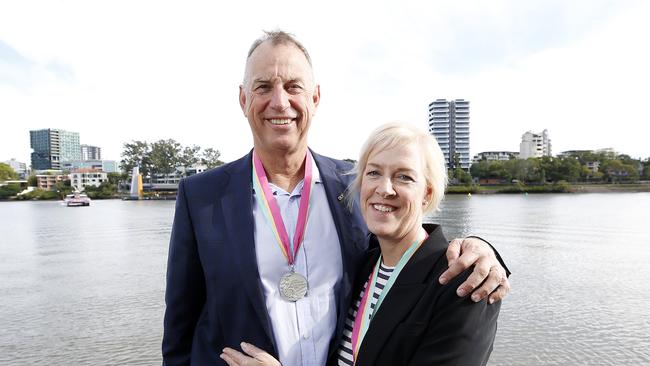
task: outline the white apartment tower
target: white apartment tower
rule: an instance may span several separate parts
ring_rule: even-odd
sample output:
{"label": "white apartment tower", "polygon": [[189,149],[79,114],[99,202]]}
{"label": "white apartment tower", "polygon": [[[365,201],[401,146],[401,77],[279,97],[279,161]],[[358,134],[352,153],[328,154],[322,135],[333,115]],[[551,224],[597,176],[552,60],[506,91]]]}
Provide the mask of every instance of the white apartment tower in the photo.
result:
{"label": "white apartment tower", "polygon": [[449,169],[456,169],[455,162],[457,158],[461,168],[467,171],[470,167],[469,124],[469,101],[462,99],[451,100],[441,99],[437,99],[429,104],[429,132],[435,137],[443,152]]}
{"label": "white apartment tower", "polygon": [[100,147],[83,144],[80,145],[81,148],[81,152],[82,156],[81,160],[102,160],[101,153],[101,149]]}
{"label": "white apartment tower", "polygon": [[520,144],[520,150],[519,159],[526,159],[532,157],[539,158],[543,156],[552,156],[551,147],[551,141],[548,134],[548,132],[545,128],[542,133],[535,133],[531,131],[528,131],[522,135],[522,140]]}

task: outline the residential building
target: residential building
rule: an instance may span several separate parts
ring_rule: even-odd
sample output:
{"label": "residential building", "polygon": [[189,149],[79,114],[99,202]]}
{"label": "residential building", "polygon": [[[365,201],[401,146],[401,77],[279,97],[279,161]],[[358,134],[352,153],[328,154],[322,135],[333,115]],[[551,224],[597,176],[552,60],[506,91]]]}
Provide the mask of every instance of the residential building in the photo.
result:
{"label": "residential building", "polygon": [[85,168],[76,170],[70,173],[71,186],[77,191],[81,192],[88,186],[99,186],[101,183],[108,182],[108,177],[106,172],[101,171],[93,169]]}
{"label": "residential building", "polygon": [[546,129],[540,133],[535,133],[531,131],[528,131],[522,135],[522,140],[520,144],[520,150],[519,159],[526,159],[532,157],[539,158],[543,156],[552,156],[551,147],[551,141],[548,134]]}
{"label": "residential building", "polygon": [[519,152],[501,151],[488,151],[486,152],[482,152],[475,155],[473,159],[473,163],[475,163],[483,160],[492,161],[505,161],[518,158],[519,156]]}
{"label": "residential building", "polygon": [[79,133],[56,129],[42,129],[40,130],[34,130],[30,131],[30,146],[33,150],[31,157],[31,164],[33,170],[61,169],[61,161],[81,160],[81,150],[79,140]]}
{"label": "residential building", "polygon": [[437,99],[429,104],[429,131],[436,139],[442,150],[449,169],[455,169],[457,160],[460,168],[468,171],[470,167],[469,119],[469,101],[462,99],[451,100],[441,99]]}
{"label": "residential building", "polygon": [[109,173],[115,172],[119,172],[117,163],[113,160],[76,160],[72,161],[65,161],[61,163],[61,169],[64,170],[71,171],[81,169],[91,169],[103,171]]}
{"label": "residential building", "polygon": [[37,174],[36,177],[37,184],[37,188],[50,191],[52,190],[57,182],[70,180],[69,174],[64,174],[60,171],[53,170],[55,171],[49,171],[48,174]]}
{"label": "residential building", "polygon": [[599,171],[600,163],[599,161],[591,161],[586,163],[586,166],[591,172],[595,173]]}
{"label": "residential building", "polygon": [[11,159],[4,162],[8,165],[19,175],[20,179],[25,179],[27,175],[27,168],[26,163],[23,163],[18,161],[14,158]]}
{"label": "residential building", "polygon": [[101,160],[101,149],[100,147],[83,144],[81,146],[80,144],[81,152],[81,160]]}

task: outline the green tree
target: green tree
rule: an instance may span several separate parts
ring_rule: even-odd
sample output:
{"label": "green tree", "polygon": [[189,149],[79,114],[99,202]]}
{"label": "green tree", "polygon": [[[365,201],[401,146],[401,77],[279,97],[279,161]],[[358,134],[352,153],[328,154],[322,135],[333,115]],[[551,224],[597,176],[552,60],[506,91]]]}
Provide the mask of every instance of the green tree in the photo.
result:
{"label": "green tree", "polygon": [[172,174],[179,165],[180,155],[182,147],[181,144],[172,139],[164,140],[162,139],[151,144],[150,160],[152,173],[161,174]]}
{"label": "green tree", "polygon": [[28,186],[32,187],[36,187],[37,185],[37,179],[35,175],[30,175],[27,180],[28,182]]}
{"label": "green tree", "polygon": [[223,162],[219,158],[221,154],[218,150],[211,148],[206,148],[201,155],[201,163],[207,166],[209,169],[223,165]]}
{"label": "green tree", "polygon": [[646,180],[650,180],[650,157],[649,157],[642,163],[643,167],[643,171],[642,174],[641,179]]}
{"label": "green tree", "polygon": [[103,182],[98,186],[86,186],[84,192],[92,199],[99,199],[112,198],[116,196],[117,192],[117,185],[107,182]]}
{"label": "green tree", "polygon": [[480,179],[485,179],[489,178],[490,170],[489,171],[490,166],[490,162],[486,160],[482,160],[480,161],[472,164],[470,168],[470,171],[471,175]]}
{"label": "green tree", "polygon": [[184,169],[184,175],[187,176],[187,168],[192,166],[200,162],[201,158],[199,154],[201,149],[199,145],[191,145],[193,146],[188,146],[183,149],[179,157],[179,163]]}
{"label": "green tree", "polygon": [[14,180],[18,179],[18,175],[11,166],[5,163],[0,163],[0,182],[3,182],[9,180]]}
{"label": "green tree", "polygon": [[107,173],[108,182],[111,184],[115,185],[119,185],[121,183],[119,182],[127,181],[129,176],[129,174],[125,172],[120,173],[116,172],[111,172]]}
{"label": "green tree", "polygon": [[10,197],[16,196],[21,190],[20,186],[17,184],[8,184],[6,185],[0,186],[0,199],[6,199]]}
{"label": "green tree", "polygon": [[65,181],[60,181],[56,182],[52,191],[53,192],[61,199],[65,198],[65,196],[72,193],[73,191],[70,180],[63,180]]}
{"label": "green tree", "polygon": [[605,179],[613,183],[617,182],[626,181],[635,181],[639,179],[638,165],[632,165],[623,163],[621,160],[616,159],[614,160],[609,160],[602,164],[601,165],[601,169],[604,174]]}
{"label": "green tree", "polygon": [[122,159],[120,165],[120,169],[130,174],[134,167],[139,165],[141,174],[146,177],[150,174],[151,160],[150,162],[151,146],[145,141],[138,141],[134,140],[129,143],[123,143],[123,151],[121,155]]}

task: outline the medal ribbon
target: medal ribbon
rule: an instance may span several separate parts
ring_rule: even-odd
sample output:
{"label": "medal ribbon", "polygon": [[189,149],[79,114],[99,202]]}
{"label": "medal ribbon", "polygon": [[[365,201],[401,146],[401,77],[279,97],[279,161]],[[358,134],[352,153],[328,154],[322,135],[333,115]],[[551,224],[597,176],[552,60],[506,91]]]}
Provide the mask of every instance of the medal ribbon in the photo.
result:
{"label": "medal ribbon", "polygon": [[370,310],[372,301],[369,301],[369,294],[374,292],[378,276],[380,264],[382,260],[382,256],[380,255],[376,264],[366,283],[366,287],[357,311],[354,323],[351,337],[353,360],[355,364],[360,346],[366,334],[372,319],[378,311],[380,306],[395,282],[399,274],[406,264],[428,236],[427,234],[423,235],[419,233],[417,241],[413,242],[402,256],[393,271],[379,297],[375,306],[374,310]]}
{"label": "medal ribbon", "polygon": [[306,226],[313,183],[312,174],[312,156],[308,150],[305,159],[305,176],[299,206],[299,211],[293,241],[293,247],[290,247],[290,241],[276,200],[272,193],[264,168],[261,161],[255,151],[253,151],[253,185],[256,193],[255,196],[259,206],[270,225],[278,244],[289,264],[292,268],[295,261],[295,256],[303,240],[305,230]]}

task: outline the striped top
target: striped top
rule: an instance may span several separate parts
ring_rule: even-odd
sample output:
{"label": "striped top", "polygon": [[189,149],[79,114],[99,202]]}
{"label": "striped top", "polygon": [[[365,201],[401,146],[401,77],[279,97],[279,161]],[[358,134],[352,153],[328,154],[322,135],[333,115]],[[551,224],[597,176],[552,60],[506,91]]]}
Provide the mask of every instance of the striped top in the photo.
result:
{"label": "striped top", "polygon": [[[346,366],[353,365],[353,359],[351,338],[353,327],[359,306],[365,290],[369,284],[367,280],[362,290],[357,299],[349,309],[344,328],[341,343],[338,350],[338,366]],[[377,279],[371,301],[369,318],[373,313],[377,302],[395,267],[388,267],[381,263],[380,264]]]}

